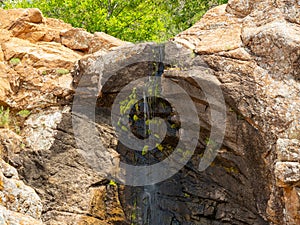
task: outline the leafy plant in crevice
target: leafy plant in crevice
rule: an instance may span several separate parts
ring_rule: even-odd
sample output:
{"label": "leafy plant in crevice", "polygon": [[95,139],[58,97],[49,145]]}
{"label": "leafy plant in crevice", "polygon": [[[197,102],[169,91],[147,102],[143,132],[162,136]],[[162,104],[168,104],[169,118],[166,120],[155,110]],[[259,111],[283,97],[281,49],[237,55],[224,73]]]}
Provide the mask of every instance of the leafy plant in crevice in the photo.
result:
{"label": "leafy plant in crevice", "polygon": [[125,124],[127,124],[127,121],[123,121],[129,119],[128,115],[125,119],[124,116],[126,114],[128,114],[131,109],[137,101],[138,100],[137,97],[136,88],[133,88],[133,89],[130,95],[125,99],[119,103],[120,107],[120,113],[121,117],[119,119],[117,123],[120,128],[125,132],[129,131],[128,130]]}
{"label": "leafy plant in crevice", "polygon": [[31,113],[31,111],[29,110],[22,110],[20,111],[16,114],[24,118],[28,117]]}
{"label": "leafy plant in crevice", "polygon": [[56,70],[56,73],[60,75],[64,75],[70,73],[70,71],[68,69],[60,68]]}
{"label": "leafy plant in crevice", "polygon": [[147,145],[145,145],[142,150],[142,154],[143,156],[147,154],[149,150],[149,146]]}
{"label": "leafy plant in crevice", "polygon": [[117,184],[114,180],[110,180],[109,185],[111,186],[115,186],[116,188]]}
{"label": "leafy plant in crevice", "polygon": [[239,169],[237,169],[237,168],[232,166],[228,167],[224,166],[224,168],[227,173],[234,174],[238,174],[239,173]]}
{"label": "leafy plant in crevice", "polygon": [[15,132],[19,134],[20,133],[25,121],[30,114],[31,116],[31,111],[26,109],[24,109],[17,112],[14,112],[13,116],[11,117],[14,119],[12,119],[14,130]]}
{"label": "leafy plant in crevice", "polygon": [[31,111],[29,110],[22,110],[18,111],[12,110],[8,107],[0,106],[0,127],[10,129],[16,133],[19,134],[21,131],[21,129],[26,119],[31,113]]}
{"label": "leafy plant in crevice", "polygon": [[138,209],[137,204],[137,197],[134,197],[133,201],[133,205],[132,207],[130,219],[131,221],[130,225],[137,225],[137,218],[138,220],[137,215],[138,211],[137,207]]}
{"label": "leafy plant in crevice", "polygon": [[[123,133],[131,132],[137,136],[137,138],[147,138],[152,132],[150,129],[151,124],[154,123],[150,118],[148,118],[147,112],[144,112],[145,108],[144,109],[146,103],[148,108],[149,106],[150,99],[146,98],[142,100],[137,98],[137,89],[133,88],[129,96],[119,103],[120,107],[120,114],[121,116],[118,121],[118,125]],[[155,85],[155,88],[152,87],[153,83],[150,79],[149,84],[145,84],[144,88],[147,96],[158,96],[158,89]],[[147,154],[150,149],[148,145],[145,145],[142,150],[141,153],[143,156]],[[130,123],[130,131],[128,129],[126,124]],[[158,142],[157,146],[161,151],[161,147]],[[159,139],[158,133],[153,135]]]}
{"label": "leafy plant in crevice", "polygon": [[[204,154],[201,154],[201,158],[205,157],[208,158],[214,158],[215,156],[215,151],[217,151],[218,144],[217,143],[217,142],[212,139],[207,137],[205,140],[206,147],[205,152]],[[216,164],[213,162],[212,161],[211,166],[213,166]]]}
{"label": "leafy plant in crevice", "polygon": [[[170,154],[175,148],[177,143],[174,139],[180,127],[180,125],[173,122],[169,121],[168,116],[172,116],[171,106],[167,105],[161,98],[148,97],[148,98],[138,100],[136,95],[136,91],[134,88],[132,92],[127,99],[123,100],[120,104],[121,117],[118,122],[121,131],[125,136],[129,131],[133,134],[138,138],[143,139],[147,139],[151,134],[155,141],[153,148],[150,148],[150,144],[146,144],[142,147],[141,152],[136,153],[139,155],[140,154],[145,157],[148,158],[147,154],[150,153],[151,155],[155,154],[156,156],[159,155],[159,157],[165,157]],[[164,137],[161,137],[160,131],[156,129],[163,123],[164,119],[167,126],[167,132]],[[143,105],[145,101],[150,109],[149,113],[145,113]],[[155,93],[156,85],[153,85],[153,93]],[[161,120],[152,119],[156,117],[161,117]],[[189,151],[182,152],[183,155],[189,153]],[[169,142],[172,138],[171,145]],[[124,126],[126,122],[127,126]]]}
{"label": "leafy plant in crevice", "polygon": [[8,108],[5,109],[3,106],[0,106],[0,127],[8,128],[10,124],[11,119],[10,116],[10,109]]}
{"label": "leafy plant in crevice", "polygon": [[184,194],[184,198],[190,198],[191,196],[191,195],[185,192],[182,194]]}
{"label": "leafy plant in crevice", "polygon": [[18,58],[11,58],[9,61],[9,63],[13,66],[19,65],[18,64],[22,61]]}

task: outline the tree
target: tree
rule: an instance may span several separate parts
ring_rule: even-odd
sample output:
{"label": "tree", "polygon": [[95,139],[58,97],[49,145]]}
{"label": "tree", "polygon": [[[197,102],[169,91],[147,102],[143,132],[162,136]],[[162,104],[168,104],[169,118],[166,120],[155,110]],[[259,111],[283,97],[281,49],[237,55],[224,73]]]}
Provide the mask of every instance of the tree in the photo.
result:
{"label": "tree", "polygon": [[158,0],[154,1],[146,0],[57,0],[22,0],[14,1],[4,1],[5,8],[39,8],[45,16],[61,19],[68,23],[70,23],[75,27],[82,27],[91,32],[102,31],[111,35],[127,41],[135,42],[144,41],[155,41],[160,42],[164,41],[189,27],[197,21],[209,8],[212,3],[217,4],[223,3],[227,0],[215,0],[211,1],[205,0]]}

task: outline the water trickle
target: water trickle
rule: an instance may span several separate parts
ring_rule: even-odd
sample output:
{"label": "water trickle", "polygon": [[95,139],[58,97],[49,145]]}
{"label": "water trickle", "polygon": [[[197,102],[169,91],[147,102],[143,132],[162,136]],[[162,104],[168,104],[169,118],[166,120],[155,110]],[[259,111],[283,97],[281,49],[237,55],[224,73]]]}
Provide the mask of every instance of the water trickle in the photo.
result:
{"label": "water trickle", "polygon": [[[161,90],[160,85],[155,77],[159,77],[163,74],[164,70],[164,66],[163,62],[164,54],[163,46],[160,46],[157,53],[158,55],[158,62],[154,63],[156,68],[155,74],[152,70],[149,74],[148,83],[145,84],[143,94],[143,105],[144,121],[143,121],[145,125],[143,130],[144,132],[142,136],[146,138],[148,135],[147,131],[155,132],[155,126],[152,124],[146,124],[146,120],[155,118],[156,102],[157,104],[156,98],[158,98]],[[136,211],[136,222],[132,221],[132,225],[161,225],[161,214],[159,210],[158,197],[158,191],[156,183],[151,185],[146,186],[139,188],[140,192],[137,194],[138,198],[136,202],[137,204]],[[148,155],[143,156],[145,165],[149,165],[153,163],[154,158]],[[149,92],[153,95],[149,97]],[[138,151],[136,154],[140,154]]]}
{"label": "water trickle", "polygon": [[157,196],[157,188],[155,184],[154,185],[144,186],[144,200],[143,202],[145,203],[143,211],[143,225],[153,225],[160,224],[161,217],[159,209],[158,201]]}

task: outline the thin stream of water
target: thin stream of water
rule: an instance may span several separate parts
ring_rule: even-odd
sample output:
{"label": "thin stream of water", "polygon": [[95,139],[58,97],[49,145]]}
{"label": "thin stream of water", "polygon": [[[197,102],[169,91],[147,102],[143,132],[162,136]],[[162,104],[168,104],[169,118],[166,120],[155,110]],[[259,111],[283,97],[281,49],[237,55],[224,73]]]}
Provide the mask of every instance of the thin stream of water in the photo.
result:
{"label": "thin stream of water", "polygon": [[[139,196],[137,200],[137,205],[135,215],[136,213],[136,221],[131,224],[134,225],[162,225],[161,220],[162,216],[159,209],[158,198],[158,190],[156,184],[146,186],[142,187],[141,192],[136,196]],[[143,103],[144,121],[152,119],[155,117],[155,112],[156,102],[155,97],[159,97],[154,95],[154,98],[148,98],[149,88],[153,94],[156,93],[157,85],[157,80],[152,78],[156,76],[161,76],[164,70],[164,66],[162,62],[164,57],[164,52],[162,47],[158,50],[159,57],[159,61],[156,69],[155,74],[149,74],[148,84],[145,85],[145,89],[143,92]],[[147,137],[150,131],[154,132],[155,127],[156,126],[150,123],[147,126],[145,122],[144,133],[143,137]],[[145,155],[146,164],[151,164],[149,155]],[[148,172],[151,173],[151,171]]]}

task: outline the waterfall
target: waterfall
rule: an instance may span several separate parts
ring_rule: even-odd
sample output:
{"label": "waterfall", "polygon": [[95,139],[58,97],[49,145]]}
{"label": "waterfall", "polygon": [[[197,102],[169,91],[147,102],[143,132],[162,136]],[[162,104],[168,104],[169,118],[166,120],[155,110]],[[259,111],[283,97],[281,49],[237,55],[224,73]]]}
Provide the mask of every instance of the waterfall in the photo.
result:
{"label": "waterfall", "polygon": [[[162,216],[159,209],[158,188],[156,184],[149,185],[145,186],[133,190],[138,190],[137,196],[136,203],[135,221],[131,221],[131,225],[162,225],[161,220]],[[160,90],[160,85],[154,77],[160,77],[164,70],[164,65],[162,62],[164,57],[164,53],[163,46],[159,46],[158,55],[158,62],[155,63],[156,67],[154,74],[152,70],[149,74],[148,83],[144,84],[143,99],[144,126],[143,133],[144,131],[143,137],[146,138],[148,137],[148,131],[155,131],[155,125],[151,124],[146,124],[146,121],[155,118],[156,102],[157,94]],[[153,156],[146,154],[143,161],[147,165],[149,165],[155,161]],[[149,98],[149,89],[152,94]],[[140,154],[139,152],[135,154]]]}
{"label": "waterfall", "polygon": [[162,224],[161,221],[162,216],[159,210],[158,198],[157,188],[156,184],[152,184],[154,185],[144,186],[144,190],[143,201],[144,207],[142,211],[143,211],[143,221],[142,225],[157,225]]}

